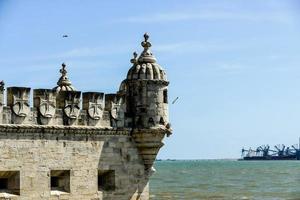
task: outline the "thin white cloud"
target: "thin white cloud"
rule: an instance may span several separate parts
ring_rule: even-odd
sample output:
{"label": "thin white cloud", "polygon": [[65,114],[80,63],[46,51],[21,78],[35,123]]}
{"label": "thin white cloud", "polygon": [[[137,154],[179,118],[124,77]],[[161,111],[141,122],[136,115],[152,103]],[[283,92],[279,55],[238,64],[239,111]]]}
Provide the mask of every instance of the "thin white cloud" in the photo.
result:
{"label": "thin white cloud", "polygon": [[128,52],[128,49],[133,49],[133,47],[129,45],[123,45],[116,46],[112,45],[111,46],[91,47],[80,47],[72,49],[62,52],[54,53],[45,55],[41,55],[16,57],[15,56],[13,60],[11,59],[0,59],[0,64],[15,63],[23,62],[42,61],[49,60],[64,59],[62,60],[73,58],[94,57],[106,55],[112,55],[117,54],[124,53]]}
{"label": "thin white cloud", "polygon": [[152,47],[154,54],[155,52],[170,53],[182,54],[193,53],[203,53],[220,52],[225,51],[240,50],[245,48],[249,48],[252,44],[248,43],[249,44],[242,43],[244,44],[230,44],[230,45],[222,43],[212,42],[205,42],[185,41],[187,42],[170,43],[158,45],[154,45],[153,49]]}
{"label": "thin white cloud", "polygon": [[189,46],[189,42],[177,42],[179,43],[174,42],[176,43],[163,44],[159,45],[155,45],[154,47],[155,51],[164,52],[168,52],[173,51],[177,49],[186,49],[187,46]]}
{"label": "thin white cloud", "polygon": [[104,55],[115,54],[124,53],[128,51],[128,49],[132,49],[133,47],[129,45],[124,44],[122,45],[115,46],[113,45],[109,46],[95,47],[81,47],[69,50],[69,51],[56,55],[58,56],[70,58],[77,57],[88,57]]}
{"label": "thin white cloud", "polygon": [[104,49],[102,48],[90,47],[92,48],[86,47],[82,47],[84,48],[76,48],[60,54],[59,53],[58,57],[86,57],[95,56],[106,53]]}
{"label": "thin white cloud", "polygon": [[201,11],[197,13],[183,13],[179,12],[175,13],[158,13],[145,16],[142,15],[138,16],[134,16],[117,20],[121,22],[138,23],[161,23],[168,22],[189,21],[195,21],[202,20],[206,21],[219,20],[239,20],[243,21],[264,22],[271,22],[289,24],[295,22],[292,16],[286,13],[277,12],[261,13],[248,13],[217,11]]}
{"label": "thin white cloud", "polygon": [[[128,61],[130,58],[131,54],[127,49],[136,49],[138,53],[141,53],[142,49],[141,47],[133,47],[126,45],[115,47],[113,45],[108,47],[80,47],[68,50],[68,51],[56,53],[45,55],[39,55],[20,57],[16,57],[13,59],[0,59],[0,65],[16,65],[24,68],[25,66],[30,68],[32,70],[36,70],[47,69],[61,63],[57,63],[57,59],[68,63],[66,64],[72,64],[72,66],[84,66],[88,68],[92,68],[102,66],[106,66],[113,67],[113,61],[100,60],[89,62],[86,60],[92,57],[99,57],[107,55],[117,55],[121,53],[128,53]],[[173,55],[176,54],[189,54],[206,53],[228,51],[237,50],[243,48],[247,48],[247,45],[235,45],[233,44],[229,45],[217,43],[188,41],[184,42],[180,42],[168,43],[157,45],[153,45],[152,50],[154,54],[160,54],[160,53]],[[49,66],[49,62],[56,64]],[[22,63],[22,66],[17,64]],[[46,65],[42,64],[46,62]]]}
{"label": "thin white cloud", "polygon": [[231,71],[229,72],[240,70],[246,67],[239,64],[232,64],[224,63],[220,65],[219,64],[218,68],[225,71]]}
{"label": "thin white cloud", "polygon": [[[139,54],[142,50],[141,46],[125,44],[116,46],[112,45],[111,46],[91,47],[80,47],[61,52],[44,55],[25,56],[19,57],[14,57],[14,59],[0,59],[0,64],[31,62],[37,62],[61,59],[62,60],[77,58],[84,58],[101,56],[108,55],[115,55],[120,54],[127,53],[130,58],[131,54],[128,50],[132,49],[132,50],[136,49]],[[211,52],[228,50],[233,49],[238,49],[244,47],[245,43],[242,47],[241,45],[236,46],[232,44],[230,45],[221,44],[205,42],[186,41],[184,42],[178,42],[168,43],[157,45],[153,45],[152,50],[155,55],[155,52],[170,53],[178,53],[182,54],[187,53]]]}

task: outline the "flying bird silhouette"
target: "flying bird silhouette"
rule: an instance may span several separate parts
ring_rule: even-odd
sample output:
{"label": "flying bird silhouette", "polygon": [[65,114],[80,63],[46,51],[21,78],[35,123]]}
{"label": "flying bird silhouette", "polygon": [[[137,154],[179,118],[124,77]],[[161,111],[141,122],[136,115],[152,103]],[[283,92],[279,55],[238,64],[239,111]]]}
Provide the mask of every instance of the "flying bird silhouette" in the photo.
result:
{"label": "flying bird silhouette", "polygon": [[179,98],[180,97],[176,97],[172,102],[172,104],[176,103],[176,102]]}
{"label": "flying bird silhouette", "polygon": [[63,35],[64,36],[61,36],[65,38],[69,36],[67,35]]}

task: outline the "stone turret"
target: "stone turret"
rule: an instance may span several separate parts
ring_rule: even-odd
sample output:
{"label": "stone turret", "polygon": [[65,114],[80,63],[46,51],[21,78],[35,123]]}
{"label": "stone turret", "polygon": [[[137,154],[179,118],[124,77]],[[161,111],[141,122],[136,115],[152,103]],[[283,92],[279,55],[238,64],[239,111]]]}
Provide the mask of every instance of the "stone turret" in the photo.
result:
{"label": "stone turret", "polygon": [[121,93],[125,94],[126,98],[126,114],[128,117],[126,125],[133,127],[133,136],[138,147],[140,154],[143,158],[146,170],[149,170],[152,166],[158,152],[163,145],[162,140],[165,135],[169,135],[171,133],[168,115],[168,89],[167,87],[169,83],[167,80],[165,71],[161,67],[152,53],[150,49],[151,45],[148,34],[144,33],[144,40],[141,44],[144,49],[143,50],[139,57],[135,51],[131,63],[134,65],[128,70],[127,78],[122,83],[120,89]]}
{"label": "stone turret", "polygon": [[133,65],[130,69],[127,75],[127,79],[125,81],[127,85],[127,91],[126,95],[128,104],[127,105],[127,111],[133,119],[132,123],[133,127],[137,128],[166,127],[169,121],[168,116],[168,92],[167,87],[169,83],[167,80],[165,71],[162,68],[156,61],[156,59],[150,50],[151,45],[152,44],[148,41],[149,37],[146,33],[144,36],[144,40],[141,44],[144,49],[138,59],[137,56],[137,52],[134,53],[134,58],[130,60]]}

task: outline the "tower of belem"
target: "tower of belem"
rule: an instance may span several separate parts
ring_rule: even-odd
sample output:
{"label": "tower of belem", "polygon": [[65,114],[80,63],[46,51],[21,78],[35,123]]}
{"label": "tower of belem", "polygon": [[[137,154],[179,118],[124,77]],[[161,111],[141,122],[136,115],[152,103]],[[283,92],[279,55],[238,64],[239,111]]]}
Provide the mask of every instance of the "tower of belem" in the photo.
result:
{"label": "tower of belem", "polygon": [[163,145],[163,137],[171,135],[171,130],[168,115],[168,83],[165,72],[159,64],[150,49],[149,35],[145,34],[142,44],[143,50],[139,55],[134,52],[131,62],[132,66],[129,70],[126,78],[120,85],[119,91],[113,94],[105,94],[101,92],[80,92],[73,86],[68,76],[67,67],[63,62],[60,72],[61,76],[53,89],[33,89],[26,87],[4,87],[4,81],[0,82],[0,199],[25,200],[55,199],[86,200],[149,200],[149,179],[153,172],[153,164],[160,149]]}

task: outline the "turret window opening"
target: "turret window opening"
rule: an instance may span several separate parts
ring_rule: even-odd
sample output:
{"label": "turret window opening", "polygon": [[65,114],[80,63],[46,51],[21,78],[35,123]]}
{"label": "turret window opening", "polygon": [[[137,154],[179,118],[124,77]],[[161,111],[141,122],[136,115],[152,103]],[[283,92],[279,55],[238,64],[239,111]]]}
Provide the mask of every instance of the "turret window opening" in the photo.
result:
{"label": "turret window opening", "polygon": [[168,103],[168,91],[165,89],[163,92],[163,103]]}
{"label": "turret window opening", "polygon": [[155,125],[154,122],[153,118],[150,117],[148,121],[149,126],[154,126]]}
{"label": "turret window opening", "polygon": [[136,122],[136,126],[139,127],[143,126],[143,122],[141,117],[138,117],[137,121]]}
{"label": "turret window opening", "polygon": [[159,122],[161,125],[165,125],[165,119],[164,121],[163,117],[161,117]]}
{"label": "turret window opening", "polygon": [[143,105],[143,89],[140,87],[138,90],[137,96],[138,94],[138,100],[137,104],[139,105]]}

